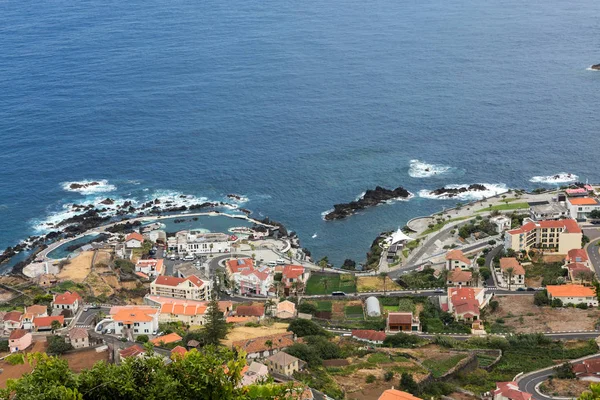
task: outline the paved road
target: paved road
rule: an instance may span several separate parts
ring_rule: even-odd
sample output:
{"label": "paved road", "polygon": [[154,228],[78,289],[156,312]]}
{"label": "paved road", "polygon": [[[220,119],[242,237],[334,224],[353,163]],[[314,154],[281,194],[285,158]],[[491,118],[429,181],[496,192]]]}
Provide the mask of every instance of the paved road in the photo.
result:
{"label": "paved road", "polygon": [[584,234],[590,238],[590,242],[587,248],[587,253],[595,271],[597,277],[600,277],[600,246],[598,246],[599,241],[600,237],[600,231],[596,228],[584,228]]}
{"label": "paved road", "polygon": [[[549,376],[554,374],[554,370],[551,368],[547,370],[541,370],[526,376],[520,380],[518,384],[520,390],[532,394],[534,399],[539,400],[551,400],[554,398],[537,393],[535,389],[537,385],[546,380]],[[587,358],[590,359],[596,359],[600,358],[600,354]],[[576,364],[579,362],[575,362]]]}
{"label": "paved road", "polygon": [[96,315],[100,312],[105,313],[103,314],[108,315],[110,310],[109,308],[100,308],[96,309],[88,309],[88,311],[83,311],[79,317],[76,322],[76,326],[85,326],[87,327],[93,325],[93,320]]}
{"label": "paved road", "polygon": [[[503,250],[503,245],[499,245],[491,250],[486,256],[485,259],[485,265],[490,269],[491,275],[490,280],[489,278],[488,281],[488,286],[497,286],[496,276],[494,271],[493,264],[494,257],[500,252]],[[490,281],[491,279],[491,281],[493,285],[490,285],[489,281]]]}

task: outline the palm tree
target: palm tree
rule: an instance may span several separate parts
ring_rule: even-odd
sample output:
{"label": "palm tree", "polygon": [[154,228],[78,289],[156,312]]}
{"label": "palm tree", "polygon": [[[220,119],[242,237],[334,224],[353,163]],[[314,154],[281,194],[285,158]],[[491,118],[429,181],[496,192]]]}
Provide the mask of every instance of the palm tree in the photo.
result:
{"label": "palm tree", "polygon": [[383,272],[382,272],[378,275],[383,279],[384,295],[385,297],[387,289],[386,283],[387,285],[387,280],[388,276],[387,273]]}
{"label": "palm tree", "polygon": [[324,259],[320,261],[319,260],[319,265],[321,268],[321,272],[324,272],[324,268],[326,267],[327,263]]}
{"label": "palm tree", "polygon": [[321,281],[324,288],[324,291],[327,292],[328,286],[328,279],[322,279]]}
{"label": "palm tree", "polygon": [[293,291],[296,296],[298,295],[298,293],[299,281],[294,281],[296,282],[293,282],[291,286],[292,286]]}
{"label": "palm tree", "polygon": [[510,267],[506,269],[506,273],[508,274],[508,290],[510,291],[511,289],[512,277],[514,273],[514,268],[512,267]]}
{"label": "palm tree", "polygon": [[475,270],[472,273],[472,279],[475,287],[478,287],[479,283],[480,274],[479,271]]}
{"label": "palm tree", "polygon": [[272,309],[275,303],[274,302],[272,299],[268,299],[265,303],[265,314],[268,315],[272,315]]}

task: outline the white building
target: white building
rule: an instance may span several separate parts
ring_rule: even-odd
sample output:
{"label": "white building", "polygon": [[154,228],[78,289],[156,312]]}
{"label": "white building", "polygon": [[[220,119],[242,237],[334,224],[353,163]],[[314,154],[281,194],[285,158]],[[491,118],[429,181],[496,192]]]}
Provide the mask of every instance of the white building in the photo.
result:
{"label": "white building", "polygon": [[141,234],[137,232],[133,232],[133,233],[128,234],[125,239],[125,247],[128,249],[137,248],[141,248],[143,244],[144,238]]}
{"label": "white building", "polygon": [[272,271],[268,267],[259,268],[255,268],[252,259],[233,259],[227,261],[227,266],[226,271],[228,275],[228,279],[234,283],[240,294],[247,294],[267,296],[268,295],[274,280]]}
{"label": "white building", "polygon": [[445,266],[447,270],[451,271],[457,268],[464,270],[469,269],[473,267],[473,261],[467,258],[461,250],[456,249],[449,251],[446,255],[446,264]]}
{"label": "white building", "polygon": [[503,215],[502,215],[491,218],[490,220],[495,226],[495,228],[497,233],[501,233],[511,228],[511,219]]}
{"label": "white building", "polygon": [[517,251],[527,251],[533,247],[536,248],[551,249],[560,254],[567,254],[569,250],[581,248],[582,230],[574,219],[535,221],[526,218],[520,228],[510,230],[505,233],[505,248]]}
{"label": "white building", "polygon": [[566,218],[569,218],[569,211],[566,205],[562,202],[545,202],[541,204],[534,204],[530,206],[530,215],[531,219],[535,221],[554,220],[558,220]]}
{"label": "white building", "polygon": [[206,233],[192,230],[190,231],[181,231],[176,234],[175,239],[171,238],[169,240],[169,248],[172,248],[177,251],[180,255],[187,254],[199,254],[222,253],[230,253],[231,251],[232,237],[223,233]]}
{"label": "white building", "polygon": [[78,293],[66,291],[65,293],[61,294],[54,294],[54,298],[52,304],[52,308],[58,310],[71,310],[74,315],[83,303],[82,299]]}
{"label": "white building", "polygon": [[140,260],[136,263],[135,267],[135,271],[143,273],[149,277],[153,277],[158,276],[163,274],[164,263],[164,259],[148,259],[144,260]]}
{"label": "white building", "polygon": [[212,281],[208,280],[204,281],[194,275],[192,275],[186,278],[182,278],[169,276],[159,276],[151,283],[150,287],[152,295],[170,297],[193,300],[210,300]]}
{"label": "white building", "polygon": [[[521,265],[516,258],[512,257],[504,257],[500,259],[500,269],[502,282],[502,286],[509,287],[509,278],[510,280],[510,288],[513,289],[523,288],[525,285],[525,269]],[[510,275],[508,271],[512,271]]]}
{"label": "white building", "polygon": [[579,220],[584,220],[588,218],[590,213],[595,210],[600,210],[600,204],[595,198],[587,197],[569,197],[566,202],[571,218]]}
{"label": "white building", "polygon": [[590,307],[598,307],[598,301],[594,289],[586,286],[575,284],[569,284],[565,285],[548,285],[546,288],[549,300],[560,299],[564,305],[571,303],[575,305],[582,304],[586,304]]}
{"label": "white building", "polygon": [[90,346],[89,341],[89,336],[86,328],[76,327],[71,329],[68,333],[68,339],[71,345],[76,349],[82,348],[86,348]]}
{"label": "white building", "polygon": [[103,326],[108,329],[114,329],[114,334],[124,336],[144,334],[156,334],[159,327],[159,317],[160,311],[158,308],[146,306],[116,306],[111,308],[109,319],[111,321]]}

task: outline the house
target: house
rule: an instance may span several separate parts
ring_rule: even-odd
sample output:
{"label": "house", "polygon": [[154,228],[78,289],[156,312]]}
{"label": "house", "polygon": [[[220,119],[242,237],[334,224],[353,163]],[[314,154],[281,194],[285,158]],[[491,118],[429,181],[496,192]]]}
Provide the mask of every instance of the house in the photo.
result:
{"label": "house", "polygon": [[140,248],[142,247],[144,240],[144,236],[137,232],[133,232],[133,233],[128,234],[125,239],[125,246],[127,249]]}
{"label": "house", "polygon": [[119,354],[121,359],[127,358],[130,357],[140,357],[144,355],[145,353],[145,349],[139,345],[137,344],[136,344],[132,346],[124,349],[119,350]]}
{"label": "house", "polygon": [[231,253],[231,244],[235,241],[234,237],[223,233],[207,233],[197,230],[177,232],[174,238],[169,238],[168,244],[170,250],[176,250],[180,255],[187,254],[199,254],[222,253]]}
{"label": "house", "polygon": [[252,359],[265,358],[287,348],[295,343],[295,338],[293,332],[284,332],[286,333],[277,334],[255,338],[236,341],[233,341],[232,348],[244,350],[246,353],[246,359]]}
{"label": "house", "polygon": [[492,391],[492,400],[530,400],[532,397],[532,395],[526,392],[520,391],[517,382],[511,381],[513,382],[496,382],[496,390]]}
{"label": "house", "polygon": [[243,317],[257,317],[259,320],[265,316],[265,309],[263,305],[254,305],[250,306],[240,305],[235,310],[236,316]]}
{"label": "house", "polygon": [[409,393],[394,389],[389,389],[384,391],[378,399],[379,400],[420,400],[422,399],[416,397]]}
{"label": "house", "polygon": [[519,228],[507,231],[505,234],[505,248],[517,251],[528,251],[532,248],[541,248],[555,251],[559,254],[567,254],[570,250],[581,248],[582,230],[574,219],[536,221],[526,218],[523,225]]}
{"label": "house", "polygon": [[186,278],[181,278],[170,276],[164,276],[160,275],[150,285],[150,291],[152,295],[166,297],[170,297],[193,300],[210,300],[212,281],[208,280],[204,281],[196,276],[192,275]]}
{"label": "house", "polygon": [[490,222],[495,225],[495,229],[497,233],[501,233],[511,228],[511,219],[503,215],[501,215],[494,217],[490,218]]}
{"label": "house", "polygon": [[572,366],[572,370],[575,374],[578,379],[585,381],[600,382],[600,359],[589,359],[577,364]]}
{"label": "house", "polygon": [[241,258],[239,259],[231,259],[226,262],[226,272],[229,278],[234,274],[239,273],[245,270],[254,270],[254,261],[250,258]]}
{"label": "house", "polygon": [[22,321],[22,325],[23,329],[30,330],[32,327],[33,317],[43,317],[48,316],[47,307],[42,305],[31,305],[33,306],[26,307],[25,310]]}
{"label": "house", "polygon": [[89,335],[87,329],[79,327],[75,327],[68,331],[68,339],[70,343],[75,349],[82,348],[86,348],[90,346],[89,339]]}
{"label": "house", "polygon": [[65,293],[61,294],[54,294],[53,297],[52,308],[55,310],[71,310],[73,317],[79,309],[83,303],[81,296],[75,292],[66,291]]}
{"label": "house", "polygon": [[139,272],[149,277],[153,277],[158,276],[163,274],[164,270],[164,259],[148,259],[146,260],[140,260],[136,263],[135,268],[135,272]]}
{"label": "house", "polygon": [[[205,321],[205,314],[209,303],[205,301],[198,301],[179,299],[168,297],[164,297],[152,295],[146,295],[144,299],[145,304],[160,307],[159,322],[174,322],[179,321],[187,325],[204,325]],[[218,301],[219,308],[226,316],[232,309],[234,304],[230,301]]]}
{"label": "house", "polygon": [[267,296],[273,283],[273,275],[270,269],[266,267],[259,269],[255,268],[252,259],[244,258],[246,259],[236,259],[228,260],[226,270],[228,278],[239,290],[239,294],[245,294]]}
{"label": "house", "polygon": [[263,380],[267,378],[269,370],[267,366],[261,363],[254,361],[252,361],[248,368],[243,372],[241,381],[240,386],[248,386]]}
{"label": "house", "polygon": [[503,286],[513,289],[525,287],[525,270],[515,257],[504,257],[500,259],[500,268]]}
{"label": "house", "polygon": [[473,264],[472,260],[468,259],[461,250],[455,249],[447,252],[446,257],[446,270],[454,270],[455,268],[459,268],[465,270],[472,268]]}
{"label": "house", "polygon": [[22,326],[23,313],[16,311],[12,311],[6,313],[3,318],[4,326],[4,331],[11,331],[15,329],[20,329]]}
{"label": "house", "polygon": [[577,263],[582,264],[587,267],[591,267],[591,266],[587,252],[583,249],[573,249],[569,250],[565,259],[565,265],[573,263]]}
{"label": "house", "polygon": [[365,301],[365,307],[367,316],[372,317],[377,317],[381,316],[381,310],[379,301],[376,297],[372,296],[369,296]]}
{"label": "house", "polygon": [[300,371],[305,366],[305,362],[293,356],[288,354],[283,351],[281,351],[270,356],[265,360],[265,364],[268,368],[270,373],[274,374],[273,373],[290,377],[296,372]]}
{"label": "house", "polygon": [[357,340],[366,342],[379,345],[384,343],[383,342],[387,336],[386,336],[385,332],[378,331],[372,330],[352,330],[352,338]]}
{"label": "house", "polygon": [[530,206],[529,213],[531,220],[535,221],[554,220],[558,220],[562,219],[569,218],[569,211],[564,202],[542,202],[538,203],[532,204]]}
{"label": "house", "polygon": [[146,306],[115,306],[110,309],[110,319],[114,322],[105,327],[113,330],[116,335],[125,335],[152,334],[157,332],[159,323],[158,319],[160,312],[159,308]]}
{"label": "house", "polygon": [[184,357],[185,355],[188,351],[183,347],[178,345],[171,350],[171,358],[178,357]]}
{"label": "house", "polygon": [[386,324],[386,331],[391,332],[420,332],[420,323],[418,317],[411,312],[389,312],[387,317]]}
{"label": "house", "polygon": [[546,288],[549,300],[560,299],[564,305],[571,303],[575,305],[580,304],[586,304],[590,307],[598,307],[598,301],[595,292],[593,288],[577,284],[569,284],[565,285],[548,285]]}
{"label": "house", "polygon": [[283,300],[285,301],[282,301],[277,304],[276,313],[276,317],[280,319],[287,319],[294,318],[296,315],[296,305],[292,302],[287,300]]}
{"label": "house", "polygon": [[442,310],[447,311],[453,314],[456,320],[469,321],[478,321],[480,318],[480,309],[486,305],[488,300],[485,295],[485,291],[480,288],[458,288],[452,287],[448,289],[447,303],[442,304]]}
{"label": "house", "polygon": [[595,210],[600,210],[600,203],[595,198],[589,197],[569,197],[566,204],[569,209],[570,217],[577,220],[585,220],[589,218],[591,212]]}
{"label": "house", "polygon": [[289,295],[297,292],[300,288],[304,286],[308,280],[310,275],[310,271],[299,265],[287,265],[283,266],[277,266],[275,269],[275,273],[282,273],[282,279],[281,281],[284,286],[285,294]]}
{"label": "house", "polygon": [[472,281],[472,273],[469,271],[465,271],[457,267],[448,273],[447,280],[447,286],[470,286]]}
{"label": "house", "polygon": [[32,334],[24,329],[15,329],[10,332],[9,338],[9,347],[11,353],[24,350],[28,348],[32,343]]}
{"label": "house", "polygon": [[53,322],[57,321],[61,327],[64,327],[65,319],[62,315],[56,316],[34,317],[32,323],[32,331],[49,331],[53,329],[52,326]]}
{"label": "house", "polygon": [[583,264],[579,263],[571,263],[566,266],[566,269],[568,269],[568,275],[571,282],[579,282],[582,284],[585,282],[591,282],[594,276],[594,272],[589,268]]}
{"label": "house", "polygon": [[583,186],[585,187],[570,188],[565,190],[565,193],[570,197],[585,197],[590,194],[594,194],[594,190],[592,186],[588,184],[587,184]]}
{"label": "house", "polygon": [[179,334],[173,332],[166,335],[160,336],[150,340],[148,341],[151,343],[155,346],[161,346],[181,341],[182,337],[178,335]]}

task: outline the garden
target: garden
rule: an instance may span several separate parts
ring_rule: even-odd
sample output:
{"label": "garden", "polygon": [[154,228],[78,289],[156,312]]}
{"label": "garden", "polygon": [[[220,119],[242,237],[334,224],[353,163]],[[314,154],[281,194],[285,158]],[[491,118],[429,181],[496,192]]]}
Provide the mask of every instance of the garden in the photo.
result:
{"label": "garden", "polygon": [[357,290],[355,277],[351,274],[334,274],[312,273],[306,285],[306,295],[318,295],[331,294],[332,292],[341,291],[345,293],[355,293]]}

